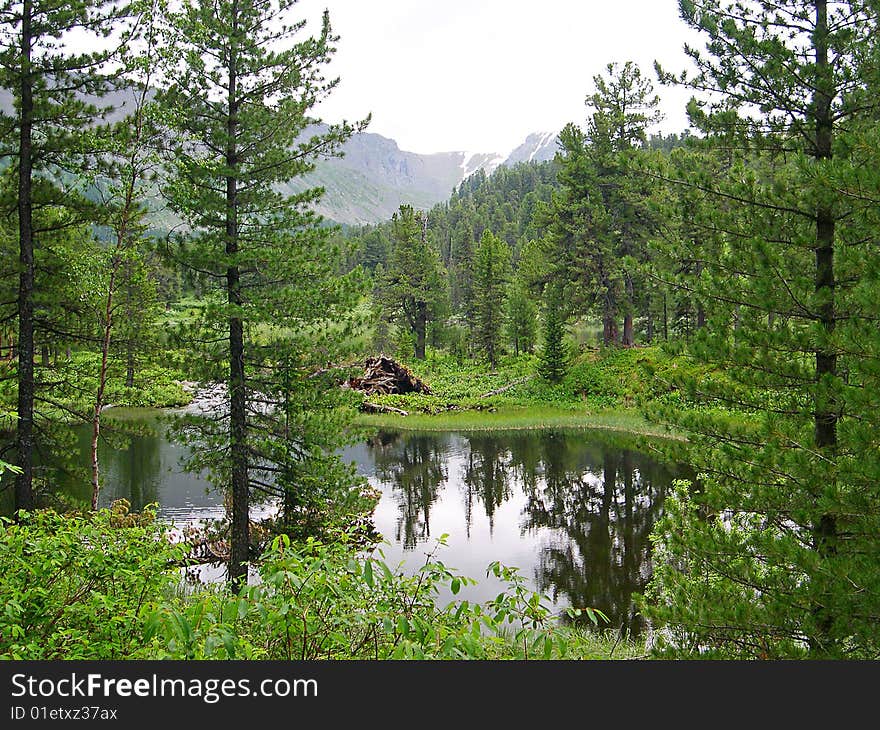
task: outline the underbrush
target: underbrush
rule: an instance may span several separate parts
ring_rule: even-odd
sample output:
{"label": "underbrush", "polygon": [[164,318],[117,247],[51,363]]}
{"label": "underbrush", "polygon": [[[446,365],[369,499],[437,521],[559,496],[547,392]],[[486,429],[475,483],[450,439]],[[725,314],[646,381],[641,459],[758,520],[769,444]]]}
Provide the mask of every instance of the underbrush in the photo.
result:
{"label": "underbrush", "polygon": [[515,407],[545,407],[574,412],[635,409],[649,402],[687,405],[691,400],[680,388],[678,382],[682,376],[711,377],[710,369],[702,369],[680,356],[669,355],[657,346],[648,347],[588,349],[573,358],[561,383],[551,383],[536,374],[538,362],[536,355],[509,356],[501,359],[494,369],[486,362],[462,362],[451,356],[432,352],[425,361],[408,362],[407,366],[431,387],[432,394],[383,395],[369,398],[373,402],[420,414],[435,415],[451,411],[490,411]]}
{"label": "underbrush", "polygon": [[[126,504],[118,503],[111,509],[89,514],[62,515],[48,510],[23,515],[20,522],[0,521],[0,568],[5,576],[0,586],[0,658],[30,659],[600,659],[633,657],[642,651],[636,644],[618,641],[611,633],[584,629],[551,612],[547,598],[528,589],[517,570],[494,562],[487,570],[507,586],[493,600],[480,604],[458,599],[440,607],[436,596],[447,591],[454,595],[474,581],[445,566],[433,553],[413,576],[387,564],[378,550],[366,555],[344,533],[325,543],[313,539],[293,544],[287,536],[276,537],[258,565],[260,581],[233,595],[221,586],[205,586],[195,590],[181,590],[180,564],[186,547],[168,541],[167,530],[149,510],[141,515],[129,515]],[[584,616],[599,626],[605,619],[601,613],[586,607],[568,610],[571,617]]]}

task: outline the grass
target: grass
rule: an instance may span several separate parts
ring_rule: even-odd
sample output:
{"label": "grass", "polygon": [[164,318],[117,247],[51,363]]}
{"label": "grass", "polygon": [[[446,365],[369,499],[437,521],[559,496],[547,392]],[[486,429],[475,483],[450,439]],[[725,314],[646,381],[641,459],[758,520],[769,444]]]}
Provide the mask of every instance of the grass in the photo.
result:
{"label": "grass", "polygon": [[[69,359],[62,357],[50,367],[37,366],[37,379],[52,384],[40,390],[45,402],[38,404],[41,416],[56,422],[77,422],[90,417],[98,384],[100,364],[100,353],[74,352]],[[110,361],[104,399],[105,406],[119,406],[149,408],[166,408],[184,405],[191,400],[191,395],[184,391],[179,382],[183,377],[183,371],[173,365],[175,353],[169,351],[155,357],[155,361],[143,363],[136,371],[134,388],[125,387],[125,365],[116,357]],[[0,379],[0,428],[12,428],[16,420],[17,388],[14,369],[10,368],[5,379]]]}
{"label": "grass", "polygon": [[[685,439],[684,434],[645,417],[641,406],[647,403],[688,407],[681,393],[671,385],[673,374],[694,366],[665,353],[658,346],[626,349],[586,350],[573,359],[562,382],[553,385],[536,375],[537,360],[534,354],[503,358],[495,368],[480,362],[461,362],[448,355],[429,353],[428,360],[406,362],[407,366],[430,386],[432,394],[385,395],[368,397],[369,402],[405,410],[409,415],[381,414],[359,414],[355,423],[364,426],[425,431],[459,430],[466,431],[511,430],[554,428],[604,430],[654,437]],[[487,394],[512,384],[516,385],[494,395]]]}
{"label": "grass", "polygon": [[435,414],[413,413],[405,417],[392,414],[357,414],[355,425],[418,431],[492,431],[555,428],[616,431],[646,436],[685,439],[684,435],[671,430],[663,425],[648,421],[635,409],[615,409],[593,412],[547,406],[512,406],[498,407],[495,411],[477,411],[473,410],[451,411]]}

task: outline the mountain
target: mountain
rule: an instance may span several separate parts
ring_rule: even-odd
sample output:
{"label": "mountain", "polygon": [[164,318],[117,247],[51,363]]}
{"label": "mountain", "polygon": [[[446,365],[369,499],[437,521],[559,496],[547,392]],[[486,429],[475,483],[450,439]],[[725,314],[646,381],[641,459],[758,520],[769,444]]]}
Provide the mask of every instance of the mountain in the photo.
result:
{"label": "mountain", "polygon": [[541,162],[552,160],[557,150],[557,132],[531,133],[523,143],[506,156],[500,154],[458,151],[429,154],[420,154],[401,150],[395,141],[378,134],[365,132],[353,136],[342,148],[344,157],[320,161],[314,172],[302,180],[294,181],[288,188],[296,192],[306,186],[321,185],[327,192],[317,208],[323,216],[338,223],[358,225],[388,220],[401,204],[410,204],[417,208],[426,209],[448,199],[453,190],[466,178],[481,169],[489,175],[500,166],[511,167],[522,162]]}
{"label": "mountain", "polygon": [[402,203],[425,209],[447,199],[462,180],[481,169],[490,174],[501,165],[508,164],[508,158],[501,154],[459,151],[428,154],[420,154],[401,150],[395,141],[378,134],[365,132],[353,136],[342,148],[343,156],[320,161],[313,173],[298,181],[292,181],[288,188],[293,193],[307,186],[322,185],[327,192],[317,207],[321,214],[335,222],[358,225],[388,220]]}
{"label": "mountain", "polygon": [[509,167],[522,162],[534,162],[538,163],[552,160],[558,150],[558,133],[554,132],[531,133],[523,143],[512,151],[503,164]]}
{"label": "mountain", "polygon": [[[449,198],[453,190],[466,178],[480,169],[489,174],[502,165],[509,167],[521,162],[540,162],[552,159],[556,150],[556,133],[533,133],[509,154],[457,151],[428,154],[422,154],[401,150],[395,141],[375,133],[363,132],[351,137],[342,148],[343,156],[319,161],[314,171],[304,178],[291,181],[279,187],[290,192],[299,192],[308,187],[322,186],[326,191],[316,210],[326,218],[340,224],[359,225],[388,220],[401,204],[410,204],[419,209],[427,209]],[[119,91],[100,101],[101,105],[115,107],[110,119],[115,120],[131,102],[131,92]],[[12,112],[11,94],[0,88],[0,112]],[[306,130],[303,136],[310,136],[322,129],[318,126]]]}

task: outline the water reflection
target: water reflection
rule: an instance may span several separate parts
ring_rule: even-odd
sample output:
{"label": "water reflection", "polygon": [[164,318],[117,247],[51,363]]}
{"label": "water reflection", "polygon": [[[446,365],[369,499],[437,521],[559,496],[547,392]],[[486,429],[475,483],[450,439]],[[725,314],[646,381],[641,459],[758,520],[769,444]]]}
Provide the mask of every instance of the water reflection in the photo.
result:
{"label": "water reflection", "polygon": [[512,496],[510,473],[511,461],[511,451],[501,438],[497,436],[473,435],[468,440],[467,463],[462,471],[461,478],[465,500],[465,515],[466,533],[469,538],[475,502],[481,504],[489,521],[490,532],[494,531],[494,517],[497,509]]}
{"label": "water reflection", "polygon": [[415,547],[429,544],[432,536],[449,533],[449,546],[442,560],[481,580],[472,597],[480,601],[494,596],[499,587],[483,577],[486,565],[494,559],[516,567],[559,606],[596,606],[610,616],[614,626],[636,635],[644,626],[632,607],[632,593],[643,590],[650,575],[650,533],[660,513],[667,488],[685,470],[662,464],[636,450],[633,442],[596,433],[552,431],[525,431],[464,434],[381,434],[350,454],[384,495],[376,514],[377,529],[390,541],[390,557],[417,565]]}
{"label": "water reflection", "polygon": [[431,508],[438,498],[441,486],[446,482],[445,453],[442,442],[432,435],[415,435],[405,438],[396,433],[381,433],[370,441],[370,452],[374,466],[374,473],[386,487],[390,486],[399,511],[394,532],[394,540],[409,549],[431,537]]}
{"label": "water reflection", "polygon": [[648,458],[630,450],[577,445],[568,439],[550,433],[543,441],[546,446],[546,476],[526,493],[526,529],[532,531],[544,528],[553,532],[542,548],[535,581],[540,589],[569,605],[598,607],[615,620],[615,625],[636,633],[642,626],[632,607],[632,593],[643,590],[650,575],[650,533],[662,510],[663,497],[671,478],[670,472]]}
{"label": "water reflection", "polygon": [[[480,581],[458,596],[481,601],[492,599],[503,586],[485,572],[488,564],[496,560],[517,568],[533,587],[550,596],[560,610],[568,605],[597,607],[607,613],[615,626],[637,634],[643,627],[632,607],[632,593],[643,590],[651,573],[649,535],[663,508],[663,498],[674,477],[689,476],[687,470],[659,463],[643,452],[633,440],[598,432],[548,430],[471,433],[378,432],[366,441],[344,450],[343,455],[383,493],[374,515],[375,527],[390,544],[382,548],[389,563],[404,562],[407,570],[416,570],[439,535],[448,534],[448,545],[436,555],[448,565]],[[123,496],[137,509],[158,501],[160,516],[179,523],[224,516],[223,493],[211,487],[204,475],[184,472],[181,465],[188,448],[170,441],[154,411],[118,411],[113,435],[109,417],[101,446],[102,481],[101,506]],[[70,471],[63,486],[68,499],[87,504],[91,492],[87,474]],[[88,432],[79,431],[80,463],[87,463]],[[268,504],[255,506],[255,519],[272,510]]]}

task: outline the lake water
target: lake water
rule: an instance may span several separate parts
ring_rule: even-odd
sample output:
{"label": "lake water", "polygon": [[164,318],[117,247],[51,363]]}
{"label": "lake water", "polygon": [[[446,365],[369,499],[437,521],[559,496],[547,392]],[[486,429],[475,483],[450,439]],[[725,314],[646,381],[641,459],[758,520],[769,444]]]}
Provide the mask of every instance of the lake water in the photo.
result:
{"label": "lake water", "polygon": [[[590,431],[524,430],[463,433],[382,431],[343,451],[343,457],[383,493],[374,515],[374,525],[386,541],[381,547],[390,566],[402,563],[405,571],[418,569],[444,533],[447,545],[436,550],[435,558],[480,583],[463,589],[458,596],[481,601],[494,597],[503,586],[486,574],[488,564],[495,560],[518,568],[531,587],[547,595],[556,610],[575,605],[597,607],[610,616],[613,625],[637,635],[644,627],[632,606],[632,593],[643,590],[651,572],[649,534],[662,511],[664,497],[673,479],[687,475],[684,468],[666,465],[638,449],[631,439]],[[224,514],[223,494],[210,486],[204,475],[186,473],[180,468],[187,448],[168,439],[154,411],[132,409],[113,413],[118,419],[143,430],[138,433],[119,437],[101,445],[102,482],[101,507],[123,496],[137,509],[157,501],[160,516],[179,524],[218,517]],[[65,479],[70,496],[87,502],[89,496],[88,476]],[[83,455],[88,452],[88,432],[77,433]],[[272,512],[272,504],[254,506],[254,517]]]}

